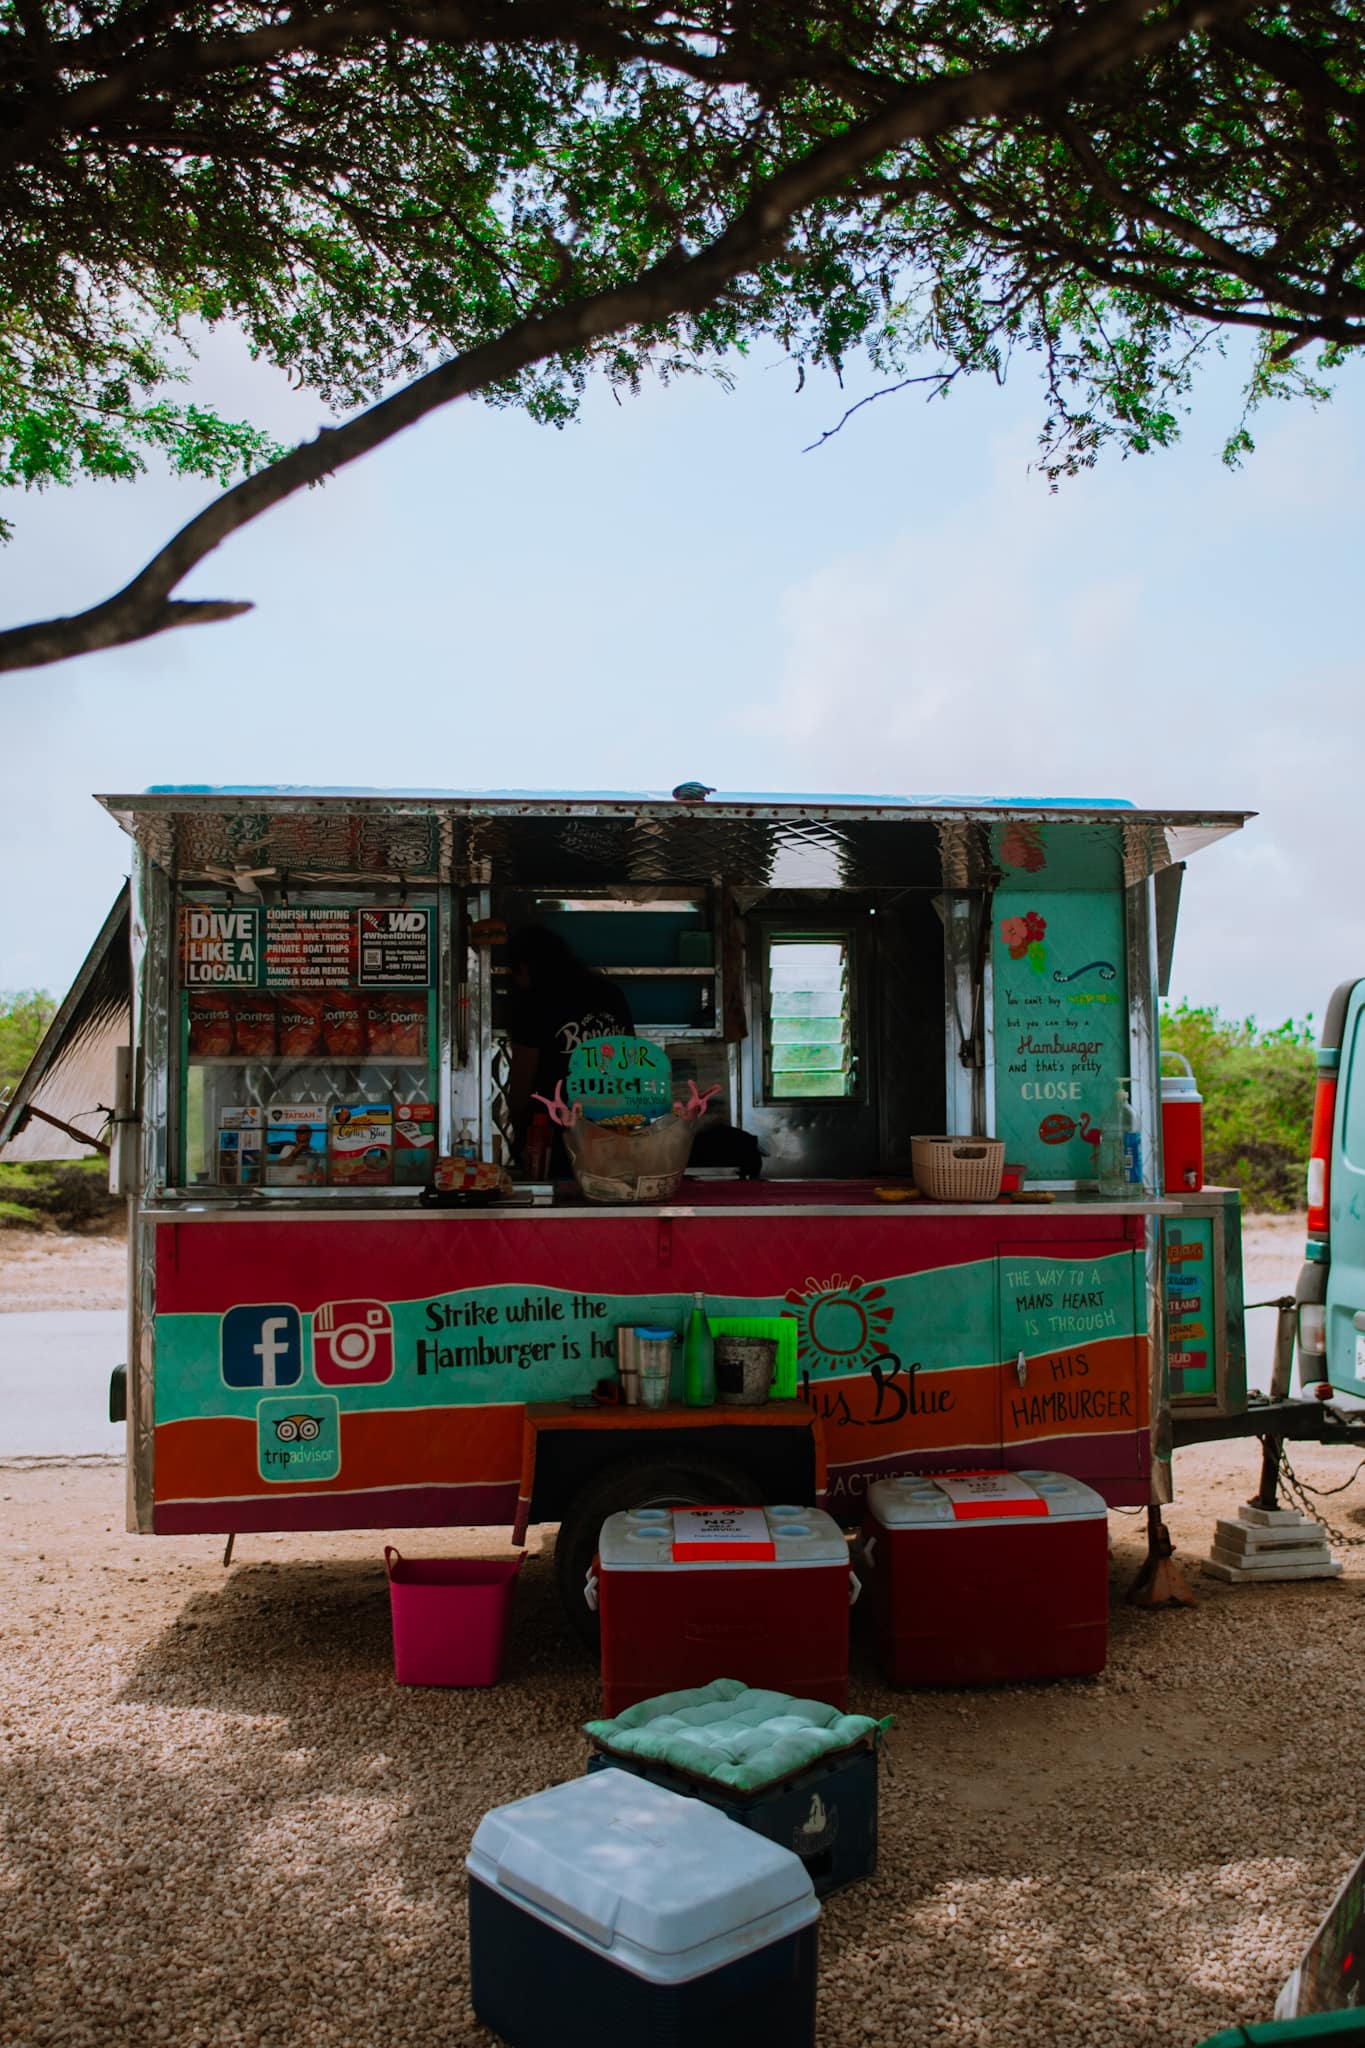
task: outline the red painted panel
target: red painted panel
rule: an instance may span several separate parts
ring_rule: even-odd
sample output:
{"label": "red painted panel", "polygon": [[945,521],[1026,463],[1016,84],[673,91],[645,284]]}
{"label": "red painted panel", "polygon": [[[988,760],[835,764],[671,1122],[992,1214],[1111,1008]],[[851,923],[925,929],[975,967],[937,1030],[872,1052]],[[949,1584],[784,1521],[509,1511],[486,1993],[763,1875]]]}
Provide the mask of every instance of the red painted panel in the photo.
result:
{"label": "red painted panel", "polygon": [[[782,1295],[792,1283],[793,1272],[842,1270],[872,1281],[994,1257],[1015,1222],[1021,1239],[1035,1245],[1074,1240],[1075,1219],[1041,1217],[1035,1209],[1011,1214],[988,1206],[977,1216],[724,1215],[544,1218],[533,1214],[474,1220],[449,1214],[419,1221],[349,1220],[202,1222],[161,1225],[158,1231],[157,1302],[158,1313],[218,1312],[235,1302],[283,1299],[308,1312],[341,1291],[362,1289],[388,1301],[409,1300],[470,1287],[501,1284],[639,1292],[656,1287],[686,1293]],[[1086,1224],[1089,1241],[1137,1242],[1138,1220],[1105,1213]]]}

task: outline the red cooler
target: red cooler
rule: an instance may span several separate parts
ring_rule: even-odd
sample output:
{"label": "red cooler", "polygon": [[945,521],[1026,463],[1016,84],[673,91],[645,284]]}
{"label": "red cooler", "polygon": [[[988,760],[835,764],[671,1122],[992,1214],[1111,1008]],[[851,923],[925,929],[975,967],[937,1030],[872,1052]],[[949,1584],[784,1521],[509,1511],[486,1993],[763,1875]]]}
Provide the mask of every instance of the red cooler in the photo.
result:
{"label": "red cooler", "polygon": [[1177,1060],[1185,1071],[1181,1074],[1161,1074],[1161,1086],[1164,1186],[1169,1193],[1197,1192],[1204,1186],[1204,1158],[1202,1101],[1189,1061],[1180,1054],[1162,1052],[1162,1061]]}
{"label": "red cooler", "polygon": [[864,1550],[870,1607],[882,1662],[892,1684],[946,1686],[1093,1674],[1104,1668],[1107,1650],[1107,1508],[1102,1496],[1070,1476],[1040,1471],[909,1476],[876,1482],[869,1488]]}
{"label": "red cooler", "polygon": [[812,1507],[680,1509],[648,1508],[613,1515],[604,1523],[586,1596],[600,1606],[604,1713],[611,1717],[644,1700],[723,1677],[846,1708],[850,1609],[859,1584],[850,1570],[847,1539],[831,1517]]}

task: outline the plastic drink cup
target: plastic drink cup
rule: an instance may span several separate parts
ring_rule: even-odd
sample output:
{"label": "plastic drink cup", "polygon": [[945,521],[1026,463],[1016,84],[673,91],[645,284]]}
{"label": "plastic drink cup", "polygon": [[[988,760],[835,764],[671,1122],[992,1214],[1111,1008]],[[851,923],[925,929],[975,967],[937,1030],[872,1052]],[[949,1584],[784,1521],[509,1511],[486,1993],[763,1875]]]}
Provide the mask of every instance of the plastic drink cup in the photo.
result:
{"label": "plastic drink cup", "polygon": [[669,1329],[645,1326],[635,1329],[641,1405],[655,1410],[667,1406],[672,1370],[674,1332]]}

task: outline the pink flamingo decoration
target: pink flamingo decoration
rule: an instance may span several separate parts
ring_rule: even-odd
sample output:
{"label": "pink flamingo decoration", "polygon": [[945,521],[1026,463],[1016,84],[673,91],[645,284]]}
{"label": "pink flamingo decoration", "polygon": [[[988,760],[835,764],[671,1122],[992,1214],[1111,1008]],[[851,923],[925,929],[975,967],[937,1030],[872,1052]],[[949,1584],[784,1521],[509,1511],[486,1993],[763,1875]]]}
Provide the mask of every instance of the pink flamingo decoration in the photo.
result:
{"label": "pink flamingo decoration", "polygon": [[1095,1148],[1096,1158],[1098,1157],[1098,1150],[1102,1142],[1102,1131],[1100,1127],[1092,1125],[1089,1113],[1082,1110],[1079,1123],[1079,1136],[1088,1144]]}
{"label": "pink flamingo decoration", "polygon": [[720,1084],[713,1084],[703,1092],[699,1092],[694,1079],[688,1078],[689,1099],[685,1104],[676,1100],[672,1106],[673,1115],[685,1120],[697,1120],[703,1116],[711,1099],[720,1093]]}
{"label": "pink flamingo decoration", "polygon": [[532,1099],[544,1104],[551,1121],[560,1127],[567,1128],[582,1118],[583,1112],[582,1103],[577,1101],[570,1106],[564,1097],[562,1077],[557,1083],[552,1097],[533,1092]]}

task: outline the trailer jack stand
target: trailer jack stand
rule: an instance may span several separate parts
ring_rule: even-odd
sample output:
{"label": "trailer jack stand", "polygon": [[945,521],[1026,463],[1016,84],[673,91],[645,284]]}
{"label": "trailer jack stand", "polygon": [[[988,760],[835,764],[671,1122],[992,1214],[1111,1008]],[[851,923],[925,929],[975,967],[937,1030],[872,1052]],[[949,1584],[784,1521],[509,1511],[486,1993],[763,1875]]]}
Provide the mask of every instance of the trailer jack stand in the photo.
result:
{"label": "trailer jack stand", "polygon": [[1147,1608],[1176,1606],[1195,1607],[1199,1603],[1183,1573],[1173,1560],[1173,1546],[1158,1505],[1150,1505],[1147,1512],[1148,1530],[1148,1554],[1127,1595],[1129,1604]]}

